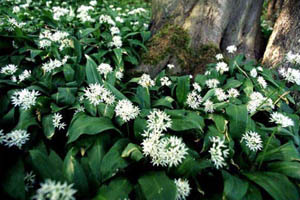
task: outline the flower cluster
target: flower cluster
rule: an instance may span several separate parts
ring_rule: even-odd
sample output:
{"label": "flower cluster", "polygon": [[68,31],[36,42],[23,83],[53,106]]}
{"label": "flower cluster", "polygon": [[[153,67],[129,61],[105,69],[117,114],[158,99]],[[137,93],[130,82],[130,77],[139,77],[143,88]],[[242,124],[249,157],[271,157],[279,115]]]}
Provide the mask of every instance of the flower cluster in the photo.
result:
{"label": "flower cluster", "polygon": [[43,64],[42,67],[42,68],[44,71],[49,73],[53,71],[54,69],[59,68],[64,65],[67,61],[69,57],[67,56],[66,56],[61,60],[63,61],[60,61],[56,59],[52,60],[51,58],[49,62]]}
{"label": "flower cluster", "polygon": [[53,41],[54,42],[60,44],[60,50],[64,49],[66,47],[70,47],[72,42],[68,39],[67,38],[69,35],[69,33],[61,31],[56,31],[52,33],[52,32],[48,30],[44,30],[46,31],[41,32],[39,36],[39,47],[42,48],[50,47]]}
{"label": "flower cluster", "polygon": [[114,103],[115,101],[115,96],[108,90],[101,85],[97,83],[93,84],[91,84],[83,91],[85,92],[84,95],[90,102],[92,104],[95,106],[96,106],[99,104],[104,102],[105,103],[110,105]]}
{"label": "flower cluster", "polygon": [[32,90],[31,91],[27,89],[23,89],[19,91],[17,91],[12,95],[11,100],[12,98],[12,103],[15,107],[20,106],[22,109],[27,110],[29,109],[36,104],[37,97],[41,94],[38,91]]}
{"label": "flower cluster", "polygon": [[148,74],[144,74],[140,77],[140,81],[139,79],[138,84],[142,86],[142,87],[149,88],[147,87],[152,87],[156,84],[154,82]]}
{"label": "flower cluster", "polygon": [[162,86],[166,86],[169,87],[172,83],[168,77],[166,76],[164,77],[163,77],[160,79],[161,83]]}
{"label": "flower cluster", "polygon": [[242,137],[241,142],[245,141],[246,145],[250,150],[255,152],[262,149],[263,147],[261,138],[259,134],[253,131],[247,131]]}
{"label": "flower cluster", "polygon": [[186,102],[188,106],[192,108],[193,109],[199,109],[200,106],[202,102],[202,98],[195,90],[193,91],[188,94]]}
{"label": "flower cluster", "polygon": [[63,119],[63,118],[61,114],[59,113],[55,113],[52,118],[52,122],[54,127],[60,129],[58,130],[63,130],[65,128],[66,124],[63,122],[60,121]]}
{"label": "flower cluster", "polygon": [[105,79],[107,75],[107,74],[112,72],[113,70],[111,66],[109,64],[105,63],[101,63],[98,67],[97,69],[99,73],[104,75]]}
{"label": "flower cluster", "polygon": [[220,84],[219,80],[215,79],[208,79],[208,81],[207,79],[205,83],[208,88],[215,88]]}
{"label": "flower cluster", "polygon": [[282,127],[285,127],[294,126],[294,124],[293,120],[286,116],[282,114],[277,112],[273,112],[270,117],[270,122],[273,122]]}
{"label": "flower cluster", "polygon": [[20,130],[15,130],[9,133],[4,135],[2,130],[0,130],[0,144],[4,144],[6,146],[11,147],[15,146],[21,149],[24,144],[30,139],[30,134],[25,130],[18,129]]}
{"label": "flower cluster", "polygon": [[36,180],[36,175],[32,172],[34,171],[29,171],[31,172],[27,172],[24,177],[25,191],[28,191],[33,188]]}
{"label": "flower cluster", "polygon": [[281,68],[279,71],[280,75],[287,81],[291,83],[296,83],[294,84],[300,85],[300,70],[295,69],[291,68]]}
{"label": "flower cluster", "polygon": [[7,75],[13,75],[18,69],[18,67],[17,66],[13,64],[8,64],[10,65],[6,65],[5,67],[2,67],[0,73]]}
{"label": "flower cluster", "polygon": [[227,165],[225,161],[229,154],[229,150],[227,146],[225,144],[225,140],[220,138],[221,137],[215,136],[217,137],[211,137],[210,140],[212,143],[212,145],[210,149],[209,148],[209,152],[211,156],[211,160],[217,169],[221,168]]}
{"label": "flower cluster", "polygon": [[116,116],[117,116],[121,117],[124,122],[127,122],[131,120],[136,118],[140,112],[139,108],[138,107],[133,105],[132,102],[126,99],[123,99],[118,102],[115,108],[115,110]]}
{"label": "flower cluster", "polygon": [[248,112],[251,114],[255,113],[257,110],[258,109],[262,109],[271,108],[273,109],[274,107],[272,99],[264,97],[261,93],[257,92],[252,92],[250,96],[250,100],[247,105]]}
{"label": "flower cluster", "polygon": [[74,188],[73,190],[73,184],[68,185],[65,181],[65,183],[57,182],[49,179],[42,183],[40,188],[38,189],[36,195],[32,198],[35,200],[75,200],[74,194],[77,192]]}
{"label": "flower cluster", "polygon": [[81,5],[77,10],[77,18],[79,18],[81,22],[85,23],[86,22],[95,22],[95,18],[94,20],[89,14],[89,12],[93,11],[95,9],[91,6],[89,6]]}
{"label": "flower cluster", "polygon": [[221,74],[223,74],[225,72],[229,71],[229,69],[228,65],[224,62],[218,62],[216,66],[216,70]]}
{"label": "flower cluster", "polygon": [[170,116],[165,113],[165,112],[155,109],[156,110],[151,111],[149,115],[147,117],[147,126],[148,130],[155,133],[159,133],[165,131],[169,128],[171,127],[172,123]]}
{"label": "flower cluster", "polygon": [[174,181],[177,188],[176,200],[185,200],[189,195],[191,191],[191,189],[189,183],[187,179],[183,179],[179,178],[180,179],[175,179]]}

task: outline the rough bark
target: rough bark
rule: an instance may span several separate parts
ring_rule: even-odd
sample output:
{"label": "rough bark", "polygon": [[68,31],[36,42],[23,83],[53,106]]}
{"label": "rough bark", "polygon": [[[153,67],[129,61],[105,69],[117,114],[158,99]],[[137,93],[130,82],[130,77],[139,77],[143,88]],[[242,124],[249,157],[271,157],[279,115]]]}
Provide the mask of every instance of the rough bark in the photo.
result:
{"label": "rough bark", "polygon": [[273,25],[278,17],[282,8],[284,1],[285,0],[270,0],[268,4],[267,11],[266,19],[270,21],[272,24]]}
{"label": "rough bark", "polygon": [[285,0],[282,10],[276,22],[265,52],[264,54],[263,63],[268,66],[275,67],[279,66],[282,62],[286,54],[290,51],[294,53],[299,53],[300,51],[300,0]]}
{"label": "rough bark", "polygon": [[[186,31],[190,39],[188,46],[189,49],[195,52],[203,50],[203,46],[209,46],[218,48],[225,53],[226,47],[230,45],[237,45],[239,53],[244,53],[247,57],[257,59],[262,56],[260,37],[260,17],[262,8],[263,0],[184,0],[152,0],[152,9],[153,15],[151,31],[154,37],[169,23]],[[177,62],[176,55],[168,55],[159,63],[154,64],[152,63],[142,64],[137,70],[137,71],[155,74],[163,68],[166,63]],[[202,71],[196,64],[196,66],[189,67],[193,69],[189,69],[190,73]],[[203,65],[199,67],[203,69]],[[184,73],[188,73],[186,70]]]}

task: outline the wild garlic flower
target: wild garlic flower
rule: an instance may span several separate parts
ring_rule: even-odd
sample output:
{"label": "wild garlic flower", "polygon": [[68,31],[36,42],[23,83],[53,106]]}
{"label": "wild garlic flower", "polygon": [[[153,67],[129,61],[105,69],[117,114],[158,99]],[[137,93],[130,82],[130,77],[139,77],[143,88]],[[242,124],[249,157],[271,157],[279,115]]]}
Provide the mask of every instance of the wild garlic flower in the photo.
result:
{"label": "wild garlic flower", "polygon": [[99,104],[104,102],[105,103],[110,105],[114,103],[115,101],[115,96],[108,90],[101,85],[97,83],[93,84],[90,84],[89,87],[84,90],[85,94],[84,95],[90,102],[92,104],[95,106],[96,106]]}
{"label": "wild garlic flower", "polygon": [[289,63],[294,64],[300,64],[300,54],[294,54],[290,51],[289,51],[286,56],[286,59]]}
{"label": "wild garlic flower", "polygon": [[270,120],[270,122],[273,122],[282,127],[285,127],[294,126],[294,121],[288,117],[282,114],[277,112],[273,112],[271,115]]}
{"label": "wild garlic flower", "polygon": [[81,22],[85,23],[86,22],[95,22],[95,18],[94,20],[89,14],[89,12],[94,10],[95,9],[91,6],[89,6],[81,5],[77,10],[77,18],[79,18]]}
{"label": "wild garlic flower", "polygon": [[13,75],[18,69],[19,68],[15,65],[13,64],[9,64],[4,67],[2,67],[0,72],[3,74],[8,75]]}
{"label": "wild garlic flower", "polygon": [[104,75],[105,79],[107,75],[107,74],[112,72],[113,70],[113,69],[109,64],[105,63],[101,63],[97,68],[97,69],[99,73]]}
{"label": "wild garlic flower", "polygon": [[223,101],[227,99],[228,97],[224,91],[224,90],[220,88],[216,88],[215,93],[216,98],[217,96],[218,101]]}
{"label": "wild garlic flower", "polygon": [[84,112],[85,112],[85,107],[84,106],[80,106],[75,110],[74,115],[76,115],[77,113]]}
{"label": "wild garlic flower", "polygon": [[140,77],[140,81],[139,79],[138,84],[142,86],[143,87],[147,88],[148,87],[152,87],[156,84],[155,83],[148,74],[144,74]]}
{"label": "wild garlic flower", "polygon": [[176,66],[173,64],[169,64],[167,65],[168,69],[172,69]]}
{"label": "wild garlic flower", "polygon": [[193,83],[193,86],[194,90],[198,91],[196,92],[201,92],[202,88],[201,87],[198,83]]}
{"label": "wild garlic flower", "polygon": [[25,191],[27,191],[27,192],[34,187],[36,176],[33,172],[34,171],[29,171],[31,172],[27,172],[24,177]]}
{"label": "wild garlic flower", "polygon": [[234,88],[232,88],[227,91],[229,99],[230,98],[237,98],[240,94],[238,90]]}
{"label": "wild garlic flower", "polygon": [[51,31],[47,30],[46,30],[42,32],[41,32],[39,36],[40,41],[39,42],[39,47],[42,48],[50,47],[52,43],[52,42],[56,42],[60,44],[61,44],[61,42],[69,36],[69,33],[61,31],[57,31],[53,33]]}
{"label": "wild garlic flower", "polygon": [[121,48],[122,46],[123,45],[121,36],[117,35],[115,36],[113,36],[112,40],[113,41],[109,43],[109,46],[112,47],[113,47],[113,46],[117,48]]}
{"label": "wild garlic flower", "polygon": [[168,137],[164,137],[160,139],[155,135],[157,134],[151,134],[154,136],[148,138],[144,139],[142,143],[143,154],[146,156],[150,156],[151,160],[151,163],[155,166],[162,166],[166,167],[166,166],[170,167],[177,166],[183,161],[188,153],[188,150],[183,142],[181,138],[174,136]]}
{"label": "wild garlic flower", "polygon": [[120,34],[120,31],[118,27],[113,26],[113,27],[110,28],[111,35],[115,35]]}
{"label": "wild garlic flower", "polygon": [[228,53],[232,53],[232,54],[236,52],[237,51],[237,47],[234,45],[230,45],[232,46],[228,46],[226,49]]}
{"label": "wild garlic flower", "polygon": [[183,179],[179,178],[180,179],[175,179],[174,181],[177,189],[176,200],[184,200],[189,196],[191,189],[189,183],[187,179]]}
{"label": "wild garlic flower", "polygon": [[256,69],[254,67],[250,72],[250,76],[254,78],[256,78],[258,74]]}
{"label": "wild garlic flower", "polygon": [[224,58],[223,54],[220,53],[215,56],[217,60],[222,60]]}
{"label": "wild garlic flower", "polygon": [[60,61],[56,59],[52,60],[51,58],[49,62],[45,63],[42,65],[42,69],[47,73],[50,73],[57,68],[59,68],[63,66],[67,61],[69,57],[70,56],[66,56],[61,60],[63,61]]}
{"label": "wild garlic flower", "polygon": [[2,143],[6,146],[11,147],[15,146],[21,149],[24,144],[30,139],[30,134],[25,130],[17,129],[19,130],[15,130],[5,135],[1,136]]}
{"label": "wild garlic flower", "polygon": [[279,71],[279,73],[287,82],[294,83],[298,85],[300,85],[300,70],[295,69],[291,68],[284,69],[286,68],[281,68]]}
{"label": "wild garlic flower", "polygon": [[42,183],[40,187],[37,191],[35,196],[32,198],[35,200],[75,200],[74,194],[77,192],[74,188],[73,190],[73,184],[68,185],[67,182],[61,183],[62,182],[58,182],[48,179],[43,183]]}
{"label": "wild garlic flower", "polygon": [[150,112],[150,113],[147,117],[147,127],[149,131],[156,132],[161,132],[165,131],[172,126],[172,121],[169,115],[167,114],[163,111],[157,110],[159,109],[154,109],[154,110]]}
{"label": "wild garlic flower", "polygon": [[124,74],[122,70],[118,71],[115,73],[116,78],[119,80],[121,80],[124,76]]}
{"label": "wild garlic flower", "polygon": [[131,120],[136,118],[139,115],[140,111],[138,107],[133,105],[133,103],[131,101],[124,99],[118,102],[115,108],[116,117],[117,116],[121,117],[121,119],[125,122],[127,122]]}
{"label": "wild garlic flower", "polygon": [[97,5],[97,1],[95,0],[93,0],[88,3],[92,6],[96,6]]}
{"label": "wild garlic flower", "polygon": [[148,11],[143,8],[138,8],[134,9],[128,12],[128,15],[132,15],[139,14],[148,13],[146,12]]}
{"label": "wild garlic flower", "polygon": [[213,113],[214,111],[214,106],[213,102],[208,99],[209,100],[207,100],[202,104],[206,107],[204,107],[204,111],[208,113]]}
{"label": "wild garlic flower", "polygon": [[69,10],[68,9],[56,6],[54,6],[53,8],[52,6],[53,19],[57,21],[61,19],[59,18],[65,16],[69,14]]}
{"label": "wild garlic flower", "polygon": [[162,86],[166,86],[169,87],[172,83],[168,77],[166,76],[161,78],[160,77],[161,84]]}
{"label": "wild garlic flower", "polygon": [[199,109],[200,105],[202,102],[202,98],[195,90],[193,91],[188,94],[186,102],[188,106],[192,108],[193,109]]}
{"label": "wild garlic flower", "polygon": [[251,114],[255,113],[256,112],[258,108],[263,109],[269,108],[273,109],[274,107],[272,99],[264,97],[261,93],[257,92],[252,92],[250,96],[250,100],[247,105],[248,112]]}
{"label": "wild garlic flower", "polygon": [[55,113],[52,118],[52,122],[54,127],[59,129],[60,130],[64,130],[66,125],[64,122],[61,122],[63,118],[61,114],[59,113]]}
{"label": "wild garlic flower", "polygon": [[221,137],[217,136],[215,137],[211,137],[210,140],[212,143],[212,145],[210,149],[209,148],[209,152],[211,156],[211,160],[217,169],[221,168],[227,165],[225,160],[228,156],[229,154],[229,150],[227,146],[225,144],[225,140],[220,138]]}
{"label": "wild garlic flower", "polygon": [[30,78],[31,74],[31,71],[29,70],[25,70],[19,75],[18,79],[19,77],[19,82],[22,82],[27,79]]}
{"label": "wild garlic flower", "polygon": [[106,23],[111,25],[114,26],[116,25],[112,18],[108,15],[101,15],[99,18],[100,25],[101,24]]}
{"label": "wild garlic flower", "polygon": [[263,69],[260,65],[259,67],[258,65],[257,70],[262,72],[263,70]]}
{"label": "wild garlic flower", "polygon": [[261,87],[265,89],[267,87],[267,83],[263,77],[261,76],[260,75],[257,79],[258,82]]}
{"label": "wild garlic flower", "polygon": [[115,21],[122,23],[124,23],[124,19],[118,16],[115,18]]}
{"label": "wild garlic flower", "polygon": [[32,90],[31,91],[27,89],[23,89],[19,91],[17,91],[13,94],[11,100],[12,98],[12,103],[15,107],[20,106],[22,110],[27,110],[29,109],[36,104],[37,97],[41,94],[38,91]]}
{"label": "wild garlic flower", "polygon": [[255,152],[262,149],[263,147],[261,136],[257,133],[253,131],[246,131],[248,132],[244,133],[240,142],[243,143],[241,142],[245,141],[246,145],[250,150]]}
{"label": "wild garlic flower", "polygon": [[221,75],[222,74],[225,72],[229,71],[229,69],[228,65],[224,62],[218,62],[216,66],[217,73],[218,71]]}
{"label": "wild garlic flower", "polygon": [[211,88],[215,88],[220,84],[219,80],[215,79],[208,79],[207,81],[206,79],[205,85],[206,83],[207,87],[211,89]]}

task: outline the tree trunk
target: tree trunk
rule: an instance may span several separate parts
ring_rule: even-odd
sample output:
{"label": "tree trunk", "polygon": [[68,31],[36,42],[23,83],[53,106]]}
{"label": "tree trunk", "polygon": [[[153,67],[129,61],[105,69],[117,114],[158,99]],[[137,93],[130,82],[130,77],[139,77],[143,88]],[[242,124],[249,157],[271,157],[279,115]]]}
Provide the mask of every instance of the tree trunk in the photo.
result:
{"label": "tree trunk", "polygon": [[300,0],[285,0],[282,10],[276,22],[265,52],[263,60],[263,64],[274,67],[280,65],[284,58],[286,54],[290,51],[294,53],[299,53],[300,51]]}
{"label": "tree trunk", "polygon": [[268,4],[267,13],[266,19],[270,21],[272,24],[273,26],[275,22],[279,15],[283,5],[284,1],[285,0],[270,0]]}
{"label": "tree trunk", "polygon": [[[145,56],[144,63],[135,71],[142,72],[146,72],[154,75],[163,69],[169,62],[178,66],[171,72],[184,73],[197,73],[203,71],[204,66],[214,57],[218,49],[225,53],[227,45],[237,45],[239,53],[244,53],[247,57],[257,59],[262,56],[260,37],[260,17],[262,8],[263,0],[164,0],[152,0],[152,9],[153,15],[151,29],[153,36],[148,45],[149,51]],[[174,32],[182,34],[174,37],[171,36]],[[160,56],[160,60],[156,59],[154,55]],[[179,40],[183,40],[182,43],[175,44]],[[171,48],[167,48],[166,45],[171,45]],[[209,54],[213,54],[208,60]],[[206,56],[201,57],[200,53]],[[187,52],[182,52],[184,48]],[[187,44],[183,44],[185,40]],[[153,60],[157,62],[150,62]]]}

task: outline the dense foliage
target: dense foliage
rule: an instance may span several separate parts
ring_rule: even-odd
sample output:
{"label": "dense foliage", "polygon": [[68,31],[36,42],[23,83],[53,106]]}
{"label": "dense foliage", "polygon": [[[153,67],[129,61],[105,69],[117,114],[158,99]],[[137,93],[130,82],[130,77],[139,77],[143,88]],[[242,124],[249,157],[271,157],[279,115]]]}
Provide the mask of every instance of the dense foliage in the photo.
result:
{"label": "dense foliage", "polygon": [[[300,159],[299,148],[299,115],[291,92],[299,91],[300,71],[292,68],[275,71],[257,66],[252,61],[246,61],[243,55],[235,55],[236,46],[227,47],[230,57],[224,58],[222,54],[216,55],[216,63],[208,65],[205,74],[195,76],[169,76],[174,66],[171,62],[155,77],[144,74],[140,77],[124,77],[124,72],[140,63],[140,51],[146,51],[145,43],[150,37],[148,26],[150,15],[148,4],[130,1],[117,2],[107,1],[76,2],[26,1],[3,1],[0,11],[0,46],[1,50],[0,63],[0,168],[1,192],[5,199],[93,199],[97,200],[142,199],[239,199],[258,199],[299,200]],[[298,63],[298,55],[289,55],[287,62]]]}

